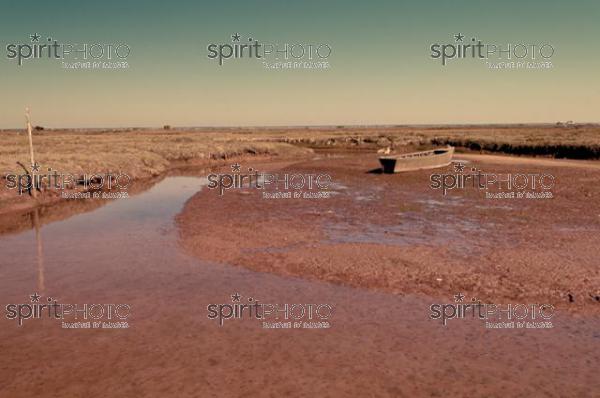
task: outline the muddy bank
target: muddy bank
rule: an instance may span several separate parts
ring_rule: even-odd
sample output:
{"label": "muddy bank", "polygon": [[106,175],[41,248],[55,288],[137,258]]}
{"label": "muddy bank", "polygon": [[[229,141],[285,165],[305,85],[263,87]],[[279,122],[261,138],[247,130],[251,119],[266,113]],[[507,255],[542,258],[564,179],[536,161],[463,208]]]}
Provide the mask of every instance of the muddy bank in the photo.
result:
{"label": "muddy bank", "polygon": [[[228,190],[221,197],[215,190],[203,190],[191,199],[177,218],[182,243],[187,250],[202,259],[236,265],[259,271],[317,279],[400,294],[423,294],[436,297],[450,297],[458,292],[485,302],[498,303],[546,303],[577,312],[600,311],[600,273],[594,248],[600,244],[600,186],[594,182],[600,180],[600,169],[593,167],[561,167],[559,162],[553,164],[519,163],[518,159],[500,164],[472,157],[469,165],[490,173],[553,173],[556,183],[552,190],[553,199],[485,199],[485,193],[470,188],[445,194],[430,187],[430,171],[385,175],[368,172],[378,167],[375,154],[326,156],[306,161],[276,165],[244,164],[245,167],[282,173],[327,173],[333,177],[333,193],[328,199],[264,199],[257,189]],[[447,168],[436,172],[452,174],[453,169]]]}

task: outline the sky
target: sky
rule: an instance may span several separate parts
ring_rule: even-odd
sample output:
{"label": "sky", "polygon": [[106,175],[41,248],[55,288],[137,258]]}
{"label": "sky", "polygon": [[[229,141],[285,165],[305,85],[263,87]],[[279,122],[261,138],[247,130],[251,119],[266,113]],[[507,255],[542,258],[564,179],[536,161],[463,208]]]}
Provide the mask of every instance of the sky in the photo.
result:
{"label": "sky", "polygon": [[[47,127],[221,126],[512,123],[540,123],[561,121],[600,122],[600,52],[596,41],[600,38],[600,4],[597,0],[563,1],[546,0],[494,1],[368,1],[228,1],[224,2],[132,0],[25,2],[0,0],[0,128],[23,128],[25,107],[30,107],[33,123]],[[9,48],[35,45],[30,35],[38,34],[42,44],[48,38],[71,46],[125,44],[130,52],[123,60],[129,67],[121,69],[70,69],[75,59],[25,59],[20,67]],[[551,69],[490,69],[504,59],[449,59],[446,66],[432,56],[431,45],[460,45],[455,35],[463,36],[466,44],[473,38],[487,45],[532,44],[554,51],[549,58],[525,59],[539,66],[539,61],[551,61]],[[299,58],[299,66],[285,69],[266,68],[282,61],[269,58],[226,59],[222,65],[209,57],[208,45],[233,45],[237,33],[245,43],[250,37],[263,45],[330,48],[332,53],[322,59]],[[304,68],[320,60],[322,68]]]}

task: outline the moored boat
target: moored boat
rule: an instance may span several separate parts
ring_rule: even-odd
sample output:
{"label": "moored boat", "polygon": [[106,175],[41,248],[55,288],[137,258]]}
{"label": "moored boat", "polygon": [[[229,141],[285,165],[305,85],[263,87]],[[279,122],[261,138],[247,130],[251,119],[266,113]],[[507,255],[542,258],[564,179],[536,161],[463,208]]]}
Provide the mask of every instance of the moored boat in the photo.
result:
{"label": "moored boat", "polygon": [[415,152],[403,154],[382,156],[379,159],[384,173],[394,173],[424,169],[429,169],[448,166],[451,162],[454,151],[454,147],[448,145],[447,147],[434,149],[426,151]]}

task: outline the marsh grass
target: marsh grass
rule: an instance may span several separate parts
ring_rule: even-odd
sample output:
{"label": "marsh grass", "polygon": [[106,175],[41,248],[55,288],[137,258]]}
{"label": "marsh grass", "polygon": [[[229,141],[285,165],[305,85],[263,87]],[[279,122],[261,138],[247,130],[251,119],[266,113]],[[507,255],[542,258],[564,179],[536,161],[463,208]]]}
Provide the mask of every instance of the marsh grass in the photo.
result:
{"label": "marsh grass", "polygon": [[[448,144],[472,150],[581,159],[600,159],[600,125],[589,124],[564,126],[548,125],[416,127],[412,126],[362,127],[248,128],[164,129],[94,130],[47,130],[34,132],[36,160],[42,167],[42,173],[48,168],[70,173],[85,173],[118,171],[129,174],[133,178],[144,178],[159,175],[169,168],[171,164],[179,162],[191,163],[249,155],[292,156],[309,154],[312,148],[334,147],[374,149],[389,146],[396,148],[408,146],[422,147]],[[22,171],[17,163],[29,164],[29,154],[26,134],[3,130],[0,134],[0,170],[3,174]]]}
{"label": "marsh grass", "polygon": [[[308,153],[306,149],[295,147],[289,144],[278,142],[257,142],[250,140],[227,139],[216,134],[208,135],[196,132],[133,131],[127,132],[87,132],[47,131],[35,133],[36,160],[41,166],[41,172],[45,172],[48,167],[63,172],[84,174],[117,171],[126,173],[133,178],[144,178],[158,175],[166,171],[172,162],[184,162],[207,161],[211,159],[224,159],[237,156],[266,154],[271,155],[298,155]],[[0,147],[0,170],[3,174],[22,171],[16,162],[21,162],[27,166],[30,162],[26,135],[13,132],[0,132],[2,143]]]}

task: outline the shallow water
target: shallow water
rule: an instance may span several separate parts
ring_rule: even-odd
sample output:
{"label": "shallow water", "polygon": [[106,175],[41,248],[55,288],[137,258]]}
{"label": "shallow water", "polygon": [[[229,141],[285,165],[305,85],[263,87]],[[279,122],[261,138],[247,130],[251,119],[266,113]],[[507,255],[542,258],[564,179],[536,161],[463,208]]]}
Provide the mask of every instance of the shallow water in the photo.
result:
{"label": "shallow water", "polygon": [[[95,271],[103,267],[110,267],[120,259],[125,260],[128,268],[133,261],[141,267],[147,266],[145,262],[138,260],[167,255],[166,248],[176,252],[173,218],[181,209],[185,201],[201,188],[202,180],[198,178],[186,177],[172,177],[164,180],[146,192],[130,198],[111,201],[104,206],[88,213],[80,214],[62,221],[52,223],[39,227],[39,239],[36,239],[35,229],[17,234],[0,237],[0,252],[4,255],[0,269],[4,276],[1,283],[3,292],[16,290],[20,286],[10,279],[11,276],[20,280],[36,268],[40,260],[45,266],[37,271],[49,275],[50,279],[60,278],[64,270],[72,266],[83,276],[91,268]],[[37,246],[38,241],[42,246],[41,257],[37,250],[29,250]],[[54,290],[51,284],[42,287]],[[30,283],[30,290],[37,285]]]}

